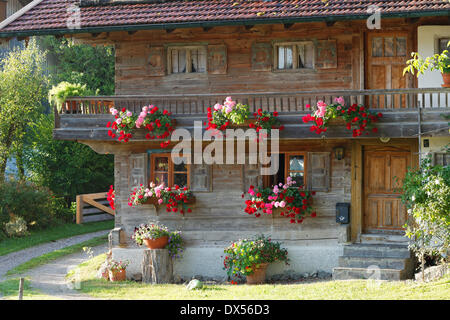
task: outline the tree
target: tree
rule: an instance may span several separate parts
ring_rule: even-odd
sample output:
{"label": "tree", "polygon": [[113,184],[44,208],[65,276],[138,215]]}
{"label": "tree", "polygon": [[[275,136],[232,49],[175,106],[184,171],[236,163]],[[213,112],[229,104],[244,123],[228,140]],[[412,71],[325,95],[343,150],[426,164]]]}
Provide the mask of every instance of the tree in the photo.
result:
{"label": "tree", "polygon": [[51,76],[51,82],[55,85],[64,81],[71,83],[76,83],[85,84],[89,90],[101,95],[114,95],[114,73],[115,54],[113,46],[93,46],[82,44],[74,44],[71,39],[62,38],[58,39],[52,36],[41,37],[41,45],[49,51],[49,55],[53,66],[50,66]]}
{"label": "tree", "polygon": [[38,185],[47,187],[57,195],[65,197],[67,205],[74,201],[77,194],[100,192],[106,191],[109,186],[113,184],[114,176],[114,163],[113,155],[103,155],[95,153],[90,147],[74,141],[69,141],[53,140],[53,134],[54,118],[53,114],[47,115],[41,114],[29,128],[26,146],[24,150],[24,156],[26,167],[29,172],[29,179]]}
{"label": "tree", "polygon": [[21,149],[22,141],[24,137],[26,127],[32,120],[42,109],[42,102],[46,95],[48,86],[48,81],[44,67],[45,57],[46,53],[41,51],[38,47],[35,40],[32,39],[25,48],[17,48],[11,51],[0,63],[0,182],[5,179],[5,174],[6,164],[11,152],[12,147]]}

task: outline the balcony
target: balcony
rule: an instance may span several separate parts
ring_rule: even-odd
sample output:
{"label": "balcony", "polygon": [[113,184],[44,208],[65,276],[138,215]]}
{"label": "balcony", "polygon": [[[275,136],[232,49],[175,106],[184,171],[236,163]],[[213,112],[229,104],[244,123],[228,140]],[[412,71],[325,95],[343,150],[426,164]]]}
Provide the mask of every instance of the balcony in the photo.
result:
{"label": "balcony", "polygon": [[[64,140],[97,140],[111,141],[107,134],[106,123],[114,119],[108,110],[113,106],[120,108],[125,108],[138,114],[143,106],[152,104],[172,112],[178,126],[192,131],[195,120],[206,121],[206,109],[230,96],[236,101],[249,105],[251,112],[256,112],[258,108],[270,111],[278,111],[280,120],[285,126],[286,130],[282,132],[280,137],[288,139],[297,138],[319,138],[316,134],[309,131],[309,124],[303,124],[301,117],[310,112],[305,106],[309,104],[314,105],[320,100],[330,103],[337,97],[343,96],[345,101],[350,104],[357,103],[362,104],[374,111],[379,111],[383,113],[383,117],[378,126],[379,132],[365,137],[416,137],[420,134],[431,136],[449,136],[448,121],[443,116],[450,116],[450,88],[423,88],[419,89],[348,90],[326,91],[276,92],[263,92],[216,94],[181,94],[159,95],[133,95],[82,97],[72,97],[67,100],[60,112],[55,111],[55,123],[54,138]],[[330,138],[351,138],[351,132],[341,127],[332,127],[323,135]],[[133,140],[144,140],[144,131],[134,134]]]}

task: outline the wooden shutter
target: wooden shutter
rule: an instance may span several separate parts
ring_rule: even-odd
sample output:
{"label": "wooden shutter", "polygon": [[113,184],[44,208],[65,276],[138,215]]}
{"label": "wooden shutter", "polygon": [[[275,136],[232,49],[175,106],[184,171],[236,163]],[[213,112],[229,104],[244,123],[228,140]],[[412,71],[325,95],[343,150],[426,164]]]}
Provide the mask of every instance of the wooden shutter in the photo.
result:
{"label": "wooden shutter", "polygon": [[146,152],[141,154],[131,154],[129,158],[130,168],[130,178],[129,183],[130,189],[140,185],[140,184],[147,185],[147,173],[148,157]]}
{"label": "wooden shutter", "polygon": [[150,47],[149,50],[148,58],[148,62],[147,64],[148,68],[149,76],[163,76],[166,74],[165,55],[165,51],[163,47]]}
{"label": "wooden shutter", "polygon": [[312,191],[321,191],[328,192],[330,188],[330,152],[308,152],[307,169],[307,188]]}
{"label": "wooden shutter", "polygon": [[435,165],[446,166],[450,165],[450,154],[446,153],[436,153],[436,152],[432,154],[432,165]]}
{"label": "wooden shutter", "polygon": [[226,74],[227,72],[227,47],[224,45],[208,45],[208,72],[211,74]]}
{"label": "wooden shutter", "polygon": [[212,192],[212,166],[205,164],[190,164],[190,187],[191,191]]}
{"label": "wooden shutter", "polygon": [[249,162],[247,160],[245,165],[242,165],[242,172],[243,184],[242,182],[243,188],[243,192],[247,192],[250,186],[252,185],[256,187],[258,186],[262,186],[262,176],[260,170],[260,165],[258,164],[247,164]]}
{"label": "wooden shutter", "polygon": [[7,5],[7,1],[5,0],[0,0],[0,22],[6,19],[7,18],[6,14],[7,15],[6,7]]}

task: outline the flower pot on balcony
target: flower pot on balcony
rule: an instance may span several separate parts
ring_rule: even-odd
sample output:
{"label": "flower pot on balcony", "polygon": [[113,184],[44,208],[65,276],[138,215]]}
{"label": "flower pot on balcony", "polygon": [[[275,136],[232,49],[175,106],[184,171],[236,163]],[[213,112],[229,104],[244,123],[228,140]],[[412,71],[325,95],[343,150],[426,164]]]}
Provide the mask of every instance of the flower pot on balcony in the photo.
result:
{"label": "flower pot on balcony", "polygon": [[449,88],[450,88],[450,73],[442,73],[442,75],[444,83],[443,82],[442,87]]}
{"label": "flower pot on balcony", "polygon": [[[154,196],[153,197],[147,198],[148,199],[144,202],[142,203],[144,204],[159,205],[158,200],[159,199]],[[196,202],[196,200],[195,196],[192,196],[188,198],[186,204],[192,204]]]}
{"label": "flower pot on balcony", "polygon": [[143,239],[143,241],[147,248],[152,249],[164,249],[167,245],[169,240],[168,236],[163,236],[163,237],[156,239]]}
{"label": "flower pot on balcony", "polygon": [[266,275],[266,270],[269,263],[261,263],[260,265],[259,263],[259,268],[253,268],[254,272],[250,275],[247,275],[246,278],[247,284],[251,285],[258,284],[263,284],[265,283]]}
{"label": "flower pot on balcony", "polygon": [[248,128],[251,123],[255,123],[255,120],[253,119],[249,119],[245,120],[242,124],[234,124],[232,123],[227,127],[231,129],[240,128]]}

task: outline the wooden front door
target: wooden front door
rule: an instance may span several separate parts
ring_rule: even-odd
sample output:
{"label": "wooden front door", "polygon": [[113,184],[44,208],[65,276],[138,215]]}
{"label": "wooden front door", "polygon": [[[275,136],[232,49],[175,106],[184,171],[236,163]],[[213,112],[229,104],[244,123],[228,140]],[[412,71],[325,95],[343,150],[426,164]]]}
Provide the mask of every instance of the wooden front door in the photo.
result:
{"label": "wooden front door", "polygon": [[[412,78],[407,74],[403,77],[403,70],[409,57],[409,52],[411,52],[411,40],[408,33],[397,32],[395,33],[370,33],[367,35],[366,52],[366,89],[395,89],[408,88],[412,86]],[[400,95],[394,96],[385,96],[381,95],[373,98],[369,103],[371,108],[391,108],[406,107],[406,99],[402,95],[402,100],[400,104]]]}
{"label": "wooden front door", "polygon": [[401,182],[405,176],[407,168],[411,166],[411,155],[409,151],[374,150],[364,152],[364,188],[363,192],[364,198],[364,219],[363,230],[367,232],[385,230],[401,230],[406,221],[407,216],[406,207],[401,203],[399,187],[401,187]]}

